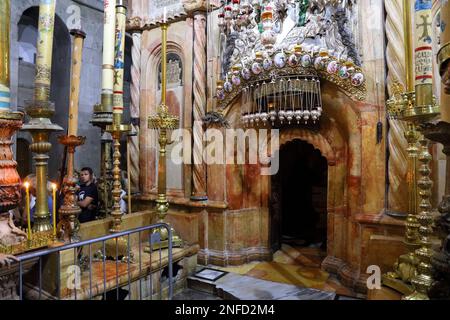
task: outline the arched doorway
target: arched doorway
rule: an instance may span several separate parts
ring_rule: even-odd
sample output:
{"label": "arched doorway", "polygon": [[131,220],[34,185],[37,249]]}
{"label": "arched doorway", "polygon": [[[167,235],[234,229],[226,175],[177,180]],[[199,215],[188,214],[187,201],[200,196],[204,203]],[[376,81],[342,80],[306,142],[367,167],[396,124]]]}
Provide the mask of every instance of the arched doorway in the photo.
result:
{"label": "arched doorway", "polygon": [[[71,43],[69,32],[63,20],[56,15],[55,20],[52,66],[51,101],[54,102],[56,111],[51,121],[67,129],[70,86]],[[33,100],[34,90],[36,51],[38,32],[39,6],[31,7],[24,11],[18,23],[19,68],[18,69],[18,108],[23,110],[26,106],[26,101]],[[58,134],[52,134],[50,140],[52,147],[50,154],[48,170],[49,178],[54,179],[58,178],[59,173],[62,163],[64,147],[58,143],[57,138]],[[29,137],[28,133],[22,132],[18,134],[18,138]],[[18,154],[18,159],[23,155]]]}
{"label": "arched doorway", "polygon": [[296,246],[311,246],[320,248],[326,251],[327,237],[327,199],[328,177],[328,166],[327,159],[312,145],[300,139],[295,139],[281,146],[280,151],[280,167],[278,173],[272,177],[271,185],[272,247],[274,252],[281,248],[282,242]]}

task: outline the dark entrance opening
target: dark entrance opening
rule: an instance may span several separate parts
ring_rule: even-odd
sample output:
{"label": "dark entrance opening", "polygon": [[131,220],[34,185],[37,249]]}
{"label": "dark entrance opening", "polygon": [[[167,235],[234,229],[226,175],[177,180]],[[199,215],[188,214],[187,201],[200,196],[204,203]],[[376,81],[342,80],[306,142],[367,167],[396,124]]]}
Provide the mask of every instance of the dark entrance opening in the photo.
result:
{"label": "dark entrance opening", "polygon": [[301,140],[294,140],[280,147],[280,165],[279,172],[271,178],[271,211],[272,223],[271,228],[272,248],[274,252],[280,249],[282,243],[292,244],[296,246],[311,246],[326,250],[327,228],[327,201],[328,169],[327,160],[321,155],[320,151],[316,149],[310,144]]}

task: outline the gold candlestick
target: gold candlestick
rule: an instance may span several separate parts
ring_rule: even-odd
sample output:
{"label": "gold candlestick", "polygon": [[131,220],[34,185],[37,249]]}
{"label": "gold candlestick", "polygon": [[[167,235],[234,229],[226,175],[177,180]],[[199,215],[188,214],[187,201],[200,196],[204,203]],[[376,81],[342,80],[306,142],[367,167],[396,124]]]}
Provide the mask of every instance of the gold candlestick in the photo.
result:
{"label": "gold candlestick", "polygon": [[40,4],[36,67],[36,71],[34,101],[27,101],[26,113],[31,117],[30,122],[23,126],[22,130],[29,131],[32,136],[32,143],[29,148],[34,154],[36,169],[36,209],[33,230],[39,232],[51,233],[52,228],[49,217],[47,182],[48,161],[49,157],[48,154],[51,148],[49,141],[49,137],[52,132],[64,130],[59,126],[52,123],[50,119],[55,112],[54,104],[49,101],[50,94],[53,40],[55,9],[55,0],[42,0]]}
{"label": "gold candlestick", "polygon": [[[408,171],[407,176],[409,207],[405,227],[405,244],[410,253],[400,256],[394,267],[394,271],[383,275],[383,284],[393,288],[407,295],[413,291],[411,284],[412,279],[416,276],[419,260],[415,253],[420,244],[418,212],[417,207],[417,176],[416,172],[418,152],[417,144],[420,137],[417,126],[421,121],[434,118],[436,109],[432,100],[430,103],[430,73],[433,69],[429,67],[430,62],[426,58],[429,53],[429,47],[423,45],[424,40],[428,41],[427,37],[422,37],[426,32],[421,33],[417,32],[416,45],[416,65],[421,65],[414,79],[414,66],[412,56],[411,10],[411,1],[403,0],[404,16],[404,23],[406,66],[406,79],[407,93],[397,87],[392,98],[387,103],[388,112],[391,117],[408,122],[408,131],[404,133],[408,144],[407,150],[408,154]],[[416,90],[414,92],[414,82],[415,78]],[[420,18],[420,14],[416,11],[416,15]]]}
{"label": "gold candlestick", "polygon": [[[436,100],[433,96],[432,92],[433,78],[432,52],[431,23],[432,0],[420,1],[417,0],[415,4],[416,14],[417,20],[421,19],[422,24],[417,23],[417,29],[422,28],[416,34],[416,92],[417,96],[416,103],[413,107],[406,108],[403,113],[403,117],[407,120],[422,126],[440,116],[440,107],[436,104]],[[433,281],[430,261],[433,254],[431,247],[431,237],[433,234],[431,210],[431,205],[430,201],[432,184],[430,177],[430,173],[429,162],[433,159],[428,149],[428,142],[424,136],[420,138],[421,150],[419,159],[422,163],[420,169],[421,177],[418,182],[419,194],[421,198],[419,206],[421,210],[417,218],[420,224],[419,233],[420,247],[415,252],[416,257],[420,260],[417,269],[417,273],[411,281],[414,288],[414,292],[404,297],[405,300],[424,300],[428,299],[428,291]]]}
{"label": "gold candlestick", "polygon": [[112,193],[113,199],[113,205],[111,214],[113,218],[112,224],[110,230],[112,233],[121,231],[122,215],[120,208],[121,184],[121,178],[120,161],[121,157],[120,148],[120,139],[122,134],[130,131],[131,129],[130,125],[122,124],[123,106],[123,93],[124,59],[125,39],[126,17],[127,9],[125,0],[118,0],[116,6],[116,37],[114,72],[113,116],[113,124],[106,127],[106,131],[110,132],[113,138],[113,189]]}
{"label": "gold candlestick", "polygon": [[101,103],[95,105],[91,123],[101,129],[101,174],[98,185],[99,193],[99,207],[100,217],[104,218],[110,214],[112,210],[112,182],[111,135],[106,131],[106,127],[112,124],[114,69],[115,46],[116,20],[116,0],[104,0],[104,16],[103,39],[102,85]]}
{"label": "gold candlestick", "polygon": [[86,138],[77,136],[77,124],[80,88],[80,82],[79,80],[81,72],[83,51],[84,42],[86,35],[82,30],[71,30],[70,32],[74,39],[73,43],[72,56],[71,91],[69,103],[69,126],[68,135],[58,137],[59,143],[67,147],[68,152],[67,163],[67,172],[63,182],[62,189],[64,196],[64,201],[59,211],[60,217],[60,221],[57,228],[57,237],[65,242],[71,243],[81,241],[78,235],[79,225],[78,217],[81,212],[81,208],[79,207],[76,194],[78,190],[77,181],[74,177],[74,156],[76,148],[84,144]]}
{"label": "gold candlestick", "polygon": [[80,238],[78,235],[80,224],[78,220],[78,217],[81,212],[81,209],[78,204],[78,200],[76,194],[79,188],[77,185],[77,180],[74,176],[74,155],[76,147],[83,145],[85,142],[85,137],[67,136],[59,136],[59,143],[67,147],[68,152],[67,165],[67,174],[64,179],[62,189],[64,196],[63,204],[59,210],[60,220],[57,227],[57,237],[65,242],[70,243],[79,242]]}
{"label": "gold candlestick", "polygon": [[[156,201],[156,209],[158,216],[158,222],[163,222],[167,214],[169,208],[169,204],[166,193],[166,146],[171,143],[168,138],[168,132],[171,130],[177,129],[179,125],[179,120],[177,116],[171,115],[166,104],[167,67],[167,35],[168,25],[165,21],[161,24],[162,36],[162,56],[161,77],[162,81],[161,96],[161,105],[159,106],[157,114],[148,118],[148,128],[160,131],[158,140],[160,148],[159,152],[158,171],[158,197]],[[159,233],[161,238],[161,244],[153,246],[153,249],[164,248],[168,248],[168,234],[166,229],[156,230],[154,231]],[[172,228],[172,244],[174,247],[178,246],[182,246],[182,239],[178,237]]]}
{"label": "gold candlestick", "polygon": [[432,155],[430,154],[428,141],[423,135],[420,140],[421,147],[419,160],[422,164],[420,167],[419,171],[422,175],[418,182],[419,192],[421,199],[419,206],[421,210],[418,217],[421,226],[419,230],[421,247],[415,251],[416,256],[420,259],[420,262],[417,269],[418,273],[412,280],[415,291],[403,299],[407,300],[428,300],[428,295],[427,293],[433,282],[432,273],[431,258],[433,254],[431,238],[433,231],[432,225],[433,221],[433,217],[431,214],[431,207],[430,198],[432,193],[431,190],[433,183],[430,177],[431,172],[429,164],[432,159]]}
{"label": "gold candlestick", "polygon": [[[118,0],[116,3],[116,23],[115,50],[113,96],[113,124],[106,127],[106,131],[112,134],[113,142],[113,188],[112,192],[113,202],[112,210],[111,214],[113,219],[110,228],[110,233],[116,233],[121,231],[122,219],[122,213],[120,207],[120,198],[122,190],[121,181],[121,172],[120,165],[121,161],[120,144],[120,139],[123,134],[129,132],[132,127],[128,124],[122,124],[123,106],[124,61],[125,37],[127,6],[127,0]],[[119,260],[125,260],[129,259],[127,250],[128,242],[126,238],[121,237],[116,240],[107,241],[106,246],[106,255],[110,257],[114,257]]]}

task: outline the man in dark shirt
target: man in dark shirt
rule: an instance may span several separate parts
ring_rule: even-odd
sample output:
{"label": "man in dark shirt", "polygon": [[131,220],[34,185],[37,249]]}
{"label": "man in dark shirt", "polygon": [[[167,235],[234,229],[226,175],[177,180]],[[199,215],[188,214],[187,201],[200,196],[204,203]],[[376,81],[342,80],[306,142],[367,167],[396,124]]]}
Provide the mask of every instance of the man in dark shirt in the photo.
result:
{"label": "man in dark shirt", "polygon": [[96,219],[98,207],[98,192],[97,187],[94,182],[93,173],[93,169],[86,167],[81,170],[79,178],[80,180],[80,188],[78,192],[78,205],[81,207],[82,211],[78,218],[81,223],[92,221]]}

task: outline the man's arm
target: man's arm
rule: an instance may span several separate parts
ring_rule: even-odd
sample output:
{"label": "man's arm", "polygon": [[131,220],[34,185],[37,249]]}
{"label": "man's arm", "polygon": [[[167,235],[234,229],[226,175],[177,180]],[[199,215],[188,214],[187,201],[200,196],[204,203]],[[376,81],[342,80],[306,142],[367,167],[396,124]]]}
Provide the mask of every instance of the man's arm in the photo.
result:
{"label": "man's arm", "polygon": [[82,208],[88,208],[91,203],[92,203],[94,199],[92,197],[88,196],[83,200],[82,201],[78,201],[78,205]]}

